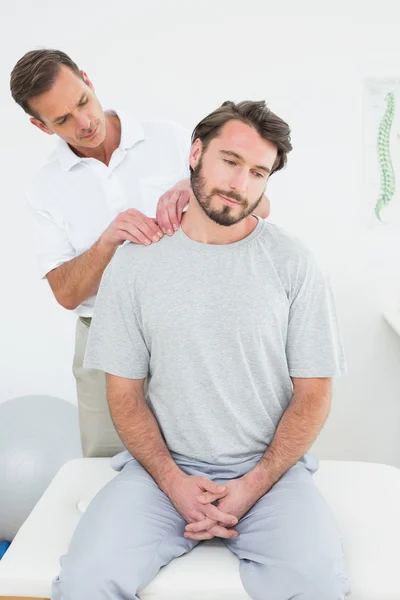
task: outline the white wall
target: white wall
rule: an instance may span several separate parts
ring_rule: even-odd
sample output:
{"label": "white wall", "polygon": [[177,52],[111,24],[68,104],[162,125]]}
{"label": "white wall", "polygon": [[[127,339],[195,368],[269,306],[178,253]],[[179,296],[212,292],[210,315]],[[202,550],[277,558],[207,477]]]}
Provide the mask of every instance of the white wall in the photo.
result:
{"label": "white wall", "polygon": [[378,461],[400,466],[400,340],[383,321],[380,312],[382,290],[400,294],[400,245],[394,230],[368,231],[361,217],[366,203],[362,193],[362,100],[364,76],[400,76],[399,22],[396,18],[395,3],[378,5],[376,15],[347,2],[347,16],[317,14],[319,4],[293,3],[287,15],[274,13],[265,1],[143,2],[122,1],[112,4],[103,0],[63,3],[25,0],[6,8],[1,3],[0,104],[2,119],[1,165],[2,179],[0,233],[2,265],[0,377],[0,401],[28,393],[50,394],[76,401],[71,366],[75,317],[57,305],[45,282],[39,281],[24,198],[24,186],[51,149],[53,141],[30,125],[27,117],[11,100],[8,89],[9,72],[22,53],[38,46],[57,47],[69,53],[88,73],[104,106],[116,105],[142,118],[168,118],[191,129],[198,120],[225,100],[267,99],[271,107],[292,125],[294,148],[287,170],[271,178],[269,191],[273,206],[271,219],[302,237],[332,272],[348,361],[348,374],[336,383],[332,414],[315,448],[320,457]]}

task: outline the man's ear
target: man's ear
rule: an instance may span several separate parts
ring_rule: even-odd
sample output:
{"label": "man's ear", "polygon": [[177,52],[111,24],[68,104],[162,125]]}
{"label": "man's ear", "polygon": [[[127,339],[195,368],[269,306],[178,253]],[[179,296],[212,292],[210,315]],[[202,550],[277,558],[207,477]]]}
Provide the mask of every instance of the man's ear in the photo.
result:
{"label": "man's ear", "polygon": [[33,125],[37,127],[42,131],[48,134],[48,135],[52,135],[55,133],[50,129],[40,120],[32,117],[30,120],[30,121]]}
{"label": "man's ear", "polygon": [[84,81],[90,88],[94,93],[95,89],[94,91],[94,86],[93,84],[89,78],[86,72],[82,70],[81,69],[81,74]]}
{"label": "man's ear", "polygon": [[191,149],[189,157],[189,163],[192,169],[195,169],[199,162],[201,158],[203,145],[199,137],[193,143]]}

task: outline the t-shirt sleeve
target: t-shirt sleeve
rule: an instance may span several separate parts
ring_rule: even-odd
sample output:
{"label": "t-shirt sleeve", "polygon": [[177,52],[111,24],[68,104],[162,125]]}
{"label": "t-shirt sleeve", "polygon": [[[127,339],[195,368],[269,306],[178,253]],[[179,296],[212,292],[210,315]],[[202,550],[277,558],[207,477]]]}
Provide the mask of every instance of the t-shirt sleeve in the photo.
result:
{"label": "t-shirt sleeve", "polygon": [[43,208],[35,205],[32,195],[28,193],[28,201],[30,209],[32,221],[34,241],[39,268],[40,275],[43,279],[50,271],[64,263],[76,257],[76,253],[74,248],[69,240],[65,230],[60,225],[52,215]]}
{"label": "t-shirt sleeve", "polygon": [[116,254],[104,272],[97,296],[92,320],[90,328],[84,363],[84,367],[96,369],[121,377],[132,379],[141,379],[147,376],[149,364],[149,352],[136,314],[135,303],[131,290],[128,265],[132,255],[126,255],[124,246]]}
{"label": "t-shirt sleeve", "polygon": [[287,358],[290,376],[302,378],[333,377],[342,375],[346,369],[345,358],[339,328],[338,319],[334,297],[329,281],[311,256],[303,257],[301,259],[292,293],[289,299],[290,305],[286,349]]}

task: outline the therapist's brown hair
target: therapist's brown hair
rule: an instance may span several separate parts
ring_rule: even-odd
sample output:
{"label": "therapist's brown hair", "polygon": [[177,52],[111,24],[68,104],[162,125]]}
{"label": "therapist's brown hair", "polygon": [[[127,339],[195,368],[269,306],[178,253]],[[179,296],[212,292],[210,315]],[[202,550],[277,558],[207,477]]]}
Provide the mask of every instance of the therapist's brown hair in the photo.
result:
{"label": "therapist's brown hair", "polygon": [[226,101],[217,109],[204,118],[195,128],[192,135],[192,143],[197,139],[201,140],[204,152],[211,140],[218,136],[223,126],[228,122],[232,120],[239,120],[244,123],[255,128],[261,137],[271,142],[277,147],[278,153],[274,164],[271,173],[278,171],[284,167],[287,161],[287,155],[292,149],[290,134],[290,129],[287,123],[270,110],[267,106],[265,101],[243,101],[236,104],[231,101]]}
{"label": "therapist's brown hair", "polygon": [[71,69],[78,77],[82,78],[81,71],[74,61],[66,54],[60,50],[50,49],[40,49],[27,52],[16,64],[11,73],[10,82],[10,86],[11,94],[16,103],[20,105],[27,114],[40,120],[40,115],[35,114],[29,106],[29,100],[32,98],[50,90],[53,85],[62,65]]}

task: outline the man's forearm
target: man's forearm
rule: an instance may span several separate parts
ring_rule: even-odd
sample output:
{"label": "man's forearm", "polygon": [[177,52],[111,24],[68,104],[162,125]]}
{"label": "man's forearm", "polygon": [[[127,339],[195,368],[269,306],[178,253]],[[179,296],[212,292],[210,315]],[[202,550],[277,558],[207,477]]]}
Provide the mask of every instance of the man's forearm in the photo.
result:
{"label": "man's forearm", "polygon": [[[145,399],[143,392],[124,394],[112,389],[108,385],[108,399],[111,415],[116,428],[125,446],[150,474],[162,490],[167,494],[174,476],[183,474],[181,470],[176,464],[171,455],[161,434],[158,424]],[[106,375],[108,380],[110,376]]]}
{"label": "man's forearm", "polygon": [[47,275],[47,279],[58,302],[67,309],[73,310],[89,297],[97,292],[104,271],[116,251],[116,246],[106,245],[99,240],[90,248],[85,252],[76,258],[69,261],[56,268]]}
{"label": "man's forearm", "polygon": [[283,415],[270,445],[257,465],[244,476],[254,491],[257,497],[261,497],[279,480],[281,476],[305,454],[313,444],[321,430],[330,412],[330,392],[323,396],[319,395],[307,395],[303,393],[294,393],[290,405]]}

